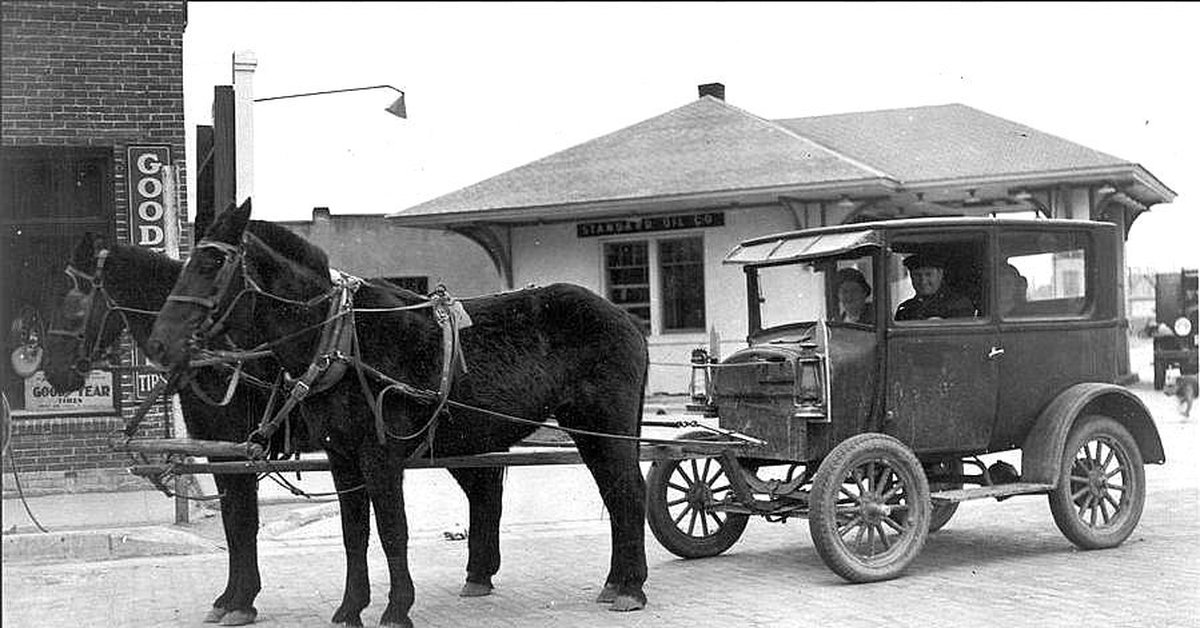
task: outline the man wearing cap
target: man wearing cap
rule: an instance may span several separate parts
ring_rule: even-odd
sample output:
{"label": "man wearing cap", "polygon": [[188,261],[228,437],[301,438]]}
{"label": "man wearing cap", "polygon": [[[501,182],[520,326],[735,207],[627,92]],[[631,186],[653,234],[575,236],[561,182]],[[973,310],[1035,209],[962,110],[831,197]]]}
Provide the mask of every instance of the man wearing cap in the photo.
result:
{"label": "man wearing cap", "polygon": [[895,320],[900,321],[922,320],[936,318],[958,318],[975,316],[976,310],[972,302],[965,296],[951,293],[943,284],[946,261],[939,256],[921,253],[910,256],[903,261],[908,270],[916,295],[900,304],[895,315]]}
{"label": "man wearing cap", "polygon": [[867,300],[871,293],[871,287],[861,272],[853,268],[844,268],[837,271],[837,290],[839,305],[839,311],[836,317],[837,321],[874,324],[874,315],[873,304]]}

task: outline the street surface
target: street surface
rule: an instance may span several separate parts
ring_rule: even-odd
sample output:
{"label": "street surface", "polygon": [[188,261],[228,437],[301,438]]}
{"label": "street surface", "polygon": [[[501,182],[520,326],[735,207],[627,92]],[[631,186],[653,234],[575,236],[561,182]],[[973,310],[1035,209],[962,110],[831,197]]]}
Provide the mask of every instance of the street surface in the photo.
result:
{"label": "street surface", "polygon": [[[1168,464],[1147,466],[1148,499],[1141,523],[1127,543],[1110,551],[1077,551],[1056,529],[1044,496],[966,502],[945,530],[933,535],[903,578],[869,585],[849,585],[826,568],[814,550],[805,519],[778,523],[753,518],[741,541],[721,557],[687,561],[667,553],[647,531],[649,606],[642,612],[615,614],[594,602],[608,564],[608,523],[588,473],[579,466],[513,468],[508,474],[502,536],[503,563],[492,597],[468,599],[457,598],[466,560],[466,542],[447,538],[464,529],[465,501],[448,474],[439,470],[411,471],[406,478],[412,539],[409,555],[418,597],[411,617],[419,627],[512,626],[630,627],[639,626],[1042,626],[1200,626],[1200,416],[1199,408],[1188,421],[1178,414],[1172,399],[1142,383],[1134,389],[1152,409],[1166,450]],[[91,562],[19,563],[3,565],[3,625],[7,628],[52,625],[125,626],[196,626],[225,582],[226,554],[213,552]],[[291,516],[266,523],[260,537],[264,588],[258,599],[259,626],[325,626],[341,598],[344,569],[335,504],[301,504]],[[370,556],[374,603],[362,614],[367,626],[376,625],[386,600],[384,557],[373,537]],[[218,516],[182,528],[205,538],[220,539]]]}

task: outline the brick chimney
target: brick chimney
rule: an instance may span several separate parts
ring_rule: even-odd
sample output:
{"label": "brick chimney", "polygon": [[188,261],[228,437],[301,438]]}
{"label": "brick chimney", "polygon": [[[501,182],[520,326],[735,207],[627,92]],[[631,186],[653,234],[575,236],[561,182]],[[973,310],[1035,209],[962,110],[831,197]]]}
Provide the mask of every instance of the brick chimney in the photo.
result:
{"label": "brick chimney", "polygon": [[701,99],[705,96],[711,96],[719,100],[725,100],[725,87],[723,83],[709,83],[707,84],[702,84],[698,86],[699,96]]}

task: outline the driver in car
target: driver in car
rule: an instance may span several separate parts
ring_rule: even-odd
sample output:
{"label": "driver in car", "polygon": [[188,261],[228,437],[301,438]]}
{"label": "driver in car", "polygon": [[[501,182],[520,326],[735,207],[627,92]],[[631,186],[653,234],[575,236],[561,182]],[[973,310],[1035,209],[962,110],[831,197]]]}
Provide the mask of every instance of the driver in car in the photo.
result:
{"label": "driver in car", "polygon": [[921,253],[907,257],[904,261],[904,266],[908,269],[914,290],[917,295],[899,304],[895,316],[896,321],[906,321],[930,319],[972,317],[976,315],[976,308],[969,298],[951,291],[943,284],[946,262],[943,258],[931,254]]}

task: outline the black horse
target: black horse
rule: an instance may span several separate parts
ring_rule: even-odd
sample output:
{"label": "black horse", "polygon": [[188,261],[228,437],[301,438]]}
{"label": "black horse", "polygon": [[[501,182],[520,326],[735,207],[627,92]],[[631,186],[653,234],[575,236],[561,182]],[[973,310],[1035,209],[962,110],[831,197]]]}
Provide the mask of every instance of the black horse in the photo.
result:
{"label": "black horse", "polygon": [[[307,399],[320,423],[309,427],[319,435],[330,461],[335,485],[341,491],[365,482],[369,497],[347,492],[340,496],[347,573],[343,600],[332,621],[357,626],[370,598],[366,554],[372,505],[390,573],[389,599],[381,624],[411,626],[408,614],[413,602],[413,586],[407,563],[407,534],[401,475],[409,455],[454,456],[505,450],[533,432],[537,425],[498,419],[494,413],[543,421],[552,417],[569,429],[611,516],[611,566],[598,602],[611,602],[613,610],[634,610],[645,606],[644,483],[638,463],[637,441],[648,357],[645,339],[629,314],[584,288],[562,284],[463,300],[471,324],[460,331],[461,362],[446,340],[438,314],[425,297],[396,288],[366,283],[353,292],[356,340],[346,361],[353,365],[334,386]],[[318,354],[325,321],[334,318],[322,301],[337,293],[323,252],[282,227],[246,233],[250,202],[220,215],[196,249],[157,320],[149,347],[152,358],[175,369],[186,368],[195,339],[216,319],[239,346],[250,347],[268,343],[284,368],[297,378],[331,356]],[[499,567],[499,543],[491,543],[481,556],[472,550],[467,579],[490,590],[490,575]],[[492,499],[471,507],[471,532],[483,518],[492,530],[500,515],[499,482],[484,493]],[[448,393],[448,405],[404,391],[412,389]],[[460,371],[442,388],[446,360]],[[433,407],[452,408],[439,414]]]}
{"label": "black horse", "polygon": [[[101,249],[95,237],[88,233],[76,244],[68,270],[74,284],[52,317],[52,333],[47,335],[44,368],[48,380],[58,392],[77,390],[96,359],[112,349],[126,326],[134,340],[144,351],[155,317],[183,268],[183,263],[141,247],[117,243]],[[259,525],[256,476],[252,475],[216,475],[224,530],[229,554],[227,584],[204,619],[206,623],[219,622],[223,625],[242,625],[254,622],[257,612],[253,603],[261,587],[257,556],[257,532]],[[243,442],[259,420],[268,398],[265,391],[243,384],[225,406],[207,405],[189,386],[178,391],[188,434],[199,439]],[[191,373],[196,387],[219,399],[230,375],[215,368],[203,368]]]}
{"label": "black horse", "polygon": [[[47,336],[44,368],[48,380],[60,393],[78,389],[95,361],[113,349],[126,326],[136,344],[145,351],[156,312],[161,308],[180,274],[184,263],[140,247],[117,243],[103,248],[96,237],[88,233],[77,243],[68,266],[73,285],[51,317],[53,332]],[[222,520],[229,555],[227,585],[205,617],[205,623],[219,622],[223,625],[242,625],[254,622],[258,612],[253,603],[262,586],[257,557],[257,534],[259,526],[258,481],[253,474],[216,474],[215,480],[220,497]],[[206,440],[244,442],[259,424],[270,397],[269,391],[243,382],[223,407],[210,402],[222,398],[230,377],[230,371],[209,367],[193,370],[189,376],[196,386],[183,386],[179,391],[184,420],[189,436]],[[470,510],[468,580],[462,591],[463,596],[485,595],[490,591],[489,578],[498,568],[498,546],[500,469],[455,469],[450,471],[469,498]],[[271,381],[280,368],[273,359],[264,363],[248,361],[244,371],[262,381]],[[321,443],[307,437],[306,422],[297,421],[291,446],[301,451],[315,451]],[[271,453],[285,450],[284,432],[280,430],[266,444]],[[248,230],[276,229],[252,220]]]}

